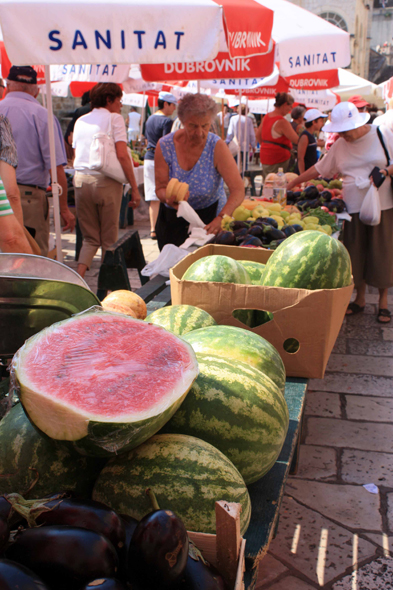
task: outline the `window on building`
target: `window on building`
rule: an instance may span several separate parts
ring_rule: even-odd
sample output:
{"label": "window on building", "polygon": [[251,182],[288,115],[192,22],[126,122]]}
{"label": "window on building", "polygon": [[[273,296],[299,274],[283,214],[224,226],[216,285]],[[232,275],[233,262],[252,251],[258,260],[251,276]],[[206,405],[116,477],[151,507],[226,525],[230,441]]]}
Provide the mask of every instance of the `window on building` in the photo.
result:
{"label": "window on building", "polygon": [[344,19],[339,15],[337,13],[331,12],[324,12],[319,15],[319,16],[325,20],[347,32],[348,32],[348,28],[346,23]]}

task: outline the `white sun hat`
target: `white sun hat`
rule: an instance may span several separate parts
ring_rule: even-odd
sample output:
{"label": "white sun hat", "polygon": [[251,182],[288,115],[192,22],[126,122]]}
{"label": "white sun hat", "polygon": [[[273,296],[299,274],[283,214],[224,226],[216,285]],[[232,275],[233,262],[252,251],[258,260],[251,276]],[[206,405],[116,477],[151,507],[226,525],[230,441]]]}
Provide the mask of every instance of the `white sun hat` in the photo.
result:
{"label": "white sun hat", "polygon": [[177,98],[172,94],[164,91],[160,91],[158,97],[159,100],[162,100],[168,103],[177,104],[178,102]]}
{"label": "white sun hat", "polygon": [[355,105],[349,102],[341,102],[333,108],[330,119],[321,130],[328,132],[338,133],[356,129],[364,125],[370,118],[370,113],[360,113]]}
{"label": "white sun hat", "polygon": [[328,116],[329,115],[323,113],[318,109],[314,108],[307,110],[304,115],[304,119],[306,122],[310,122],[315,120],[319,118],[327,118]]}

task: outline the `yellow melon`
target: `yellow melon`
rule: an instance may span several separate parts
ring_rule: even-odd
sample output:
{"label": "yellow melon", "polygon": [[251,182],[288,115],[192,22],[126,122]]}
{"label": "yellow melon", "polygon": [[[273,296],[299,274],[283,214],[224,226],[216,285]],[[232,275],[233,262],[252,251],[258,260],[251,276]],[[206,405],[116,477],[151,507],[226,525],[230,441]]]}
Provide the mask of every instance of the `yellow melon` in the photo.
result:
{"label": "yellow melon", "polygon": [[110,293],[102,302],[102,308],[107,309],[107,304],[113,306],[113,304],[121,306],[128,309],[134,313],[136,318],[142,320],[146,318],[147,314],[147,310],[146,305],[144,301],[140,296],[135,293],[131,291],[125,290],[118,290]]}
{"label": "yellow melon", "polygon": [[102,306],[105,311],[115,312],[124,314],[132,317],[136,319],[138,319],[136,314],[130,307],[113,302],[105,302],[107,303],[102,302]]}

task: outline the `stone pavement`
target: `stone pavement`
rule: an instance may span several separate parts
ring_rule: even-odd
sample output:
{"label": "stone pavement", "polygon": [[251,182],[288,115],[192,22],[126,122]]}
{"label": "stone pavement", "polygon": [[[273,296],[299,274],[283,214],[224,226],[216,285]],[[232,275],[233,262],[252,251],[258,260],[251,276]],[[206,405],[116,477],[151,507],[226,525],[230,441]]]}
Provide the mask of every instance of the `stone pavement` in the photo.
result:
{"label": "stone pavement", "polygon": [[[393,379],[393,324],[386,326],[376,323],[377,297],[375,288],[369,290],[365,312],[345,320],[328,365],[325,380],[310,380],[306,406],[298,473],[288,480],[281,510],[278,532],[260,566],[257,590],[310,590],[320,588],[332,590],[393,590],[393,494],[393,400],[391,395]],[[134,229],[138,229],[147,261],[154,260],[158,254],[157,244],[149,238],[149,225],[145,209],[135,215]],[[75,268],[74,255],[75,236],[63,235],[63,246],[66,251],[65,263]],[[86,278],[90,287],[95,291],[100,260],[97,256]],[[129,271],[133,290],[141,286],[136,271]],[[375,484],[377,493],[372,493],[364,488],[364,484]],[[393,293],[389,297],[390,308],[393,313]]]}
{"label": "stone pavement", "polygon": [[[310,380],[308,391],[298,473],[288,480],[277,534],[261,564],[257,586],[257,590],[309,590],[317,588],[336,590],[378,590],[393,589],[393,562],[390,555],[393,550],[393,401],[392,397],[393,357],[393,327],[376,323],[377,300],[376,290],[370,288],[365,312],[345,320],[329,362],[324,380]],[[374,484],[376,493],[372,493],[364,488],[364,484]],[[389,299],[389,307],[393,313],[393,295]]]}

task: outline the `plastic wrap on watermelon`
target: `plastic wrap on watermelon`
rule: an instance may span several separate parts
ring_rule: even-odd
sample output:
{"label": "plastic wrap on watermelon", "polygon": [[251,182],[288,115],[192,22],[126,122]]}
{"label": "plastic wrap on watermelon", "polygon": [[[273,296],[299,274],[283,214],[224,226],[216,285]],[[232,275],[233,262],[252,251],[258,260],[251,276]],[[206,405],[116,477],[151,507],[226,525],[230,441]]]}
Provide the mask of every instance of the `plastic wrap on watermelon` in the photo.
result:
{"label": "plastic wrap on watermelon", "polygon": [[11,381],[31,422],[43,433],[53,439],[67,441],[83,454],[97,456],[107,456],[127,451],[147,440],[167,422],[179,407],[198,374],[198,366],[194,351],[190,345],[161,327],[117,313],[108,312],[96,307],[46,328],[26,341],[13,358],[11,369]]}

